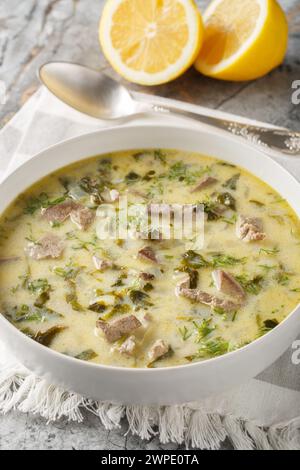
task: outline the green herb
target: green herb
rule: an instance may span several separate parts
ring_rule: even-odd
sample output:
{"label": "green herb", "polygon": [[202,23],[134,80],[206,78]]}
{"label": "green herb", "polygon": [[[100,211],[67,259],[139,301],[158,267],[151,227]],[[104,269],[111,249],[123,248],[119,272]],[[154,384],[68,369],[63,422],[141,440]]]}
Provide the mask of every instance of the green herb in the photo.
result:
{"label": "green herb", "polygon": [[80,312],[84,311],[84,307],[79,303],[77,293],[76,285],[74,281],[75,280],[68,280],[68,291],[65,296],[66,302],[70,304],[73,310],[76,311]]}
{"label": "green herb", "polygon": [[214,308],[213,306],[213,312],[221,316],[224,316],[226,319],[227,317],[226,311],[223,308],[215,306]]}
{"label": "green herb", "polygon": [[137,152],[133,154],[132,153],[132,157],[133,157],[135,161],[139,161],[140,158],[144,156],[149,155],[149,152],[147,151],[140,151],[142,152]]}
{"label": "green herb", "polygon": [[223,161],[219,161],[218,163],[217,161],[217,165],[223,166],[225,167],[236,168],[236,165],[228,163],[228,162]]}
{"label": "green herb", "polygon": [[58,228],[62,226],[62,223],[57,221],[51,221],[50,224],[52,228]]}
{"label": "green herb", "polygon": [[209,267],[210,263],[200,254],[192,250],[188,250],[183,256],[182,265],[188,268],[197,269],[204,267]]}
{"label": "green herb", "polygon": [[263,276],[259,275],[254,276],[253,278],[249,278],[247,275],[243,274],[244,275],[235,276],[236,279],[246,292],[250,294],[257,295],[258,295],[262,288],[264,279]]}
{"label": "green herb", "polygon": [[168,174],[168,179],[172,181],[176,180],[180,182],[183,182],[188,185],[191,185],[196,183],[199,177],[206,173],[210,171],[210,167],[206,167],[199,170],[195,170],[190,166],[181,161],[178,161],[170,167]]}
{"label": "green herb", "polygon": [[35,313],[31,311],[28,305],[24,304],[21,304],[23,305],[13,307],[12,310],[6,311],[5,314],[6,317],[15,322],[28,321],[38,321],[41,319]]}
{"label": "green herb", "polygon": [[260,331],[262,334],[266,334],[268,332],[272,330],[279,325],[279,322],[275,319],[269,319],[264,321],[262,326],[260,327]]}
{"label": "green herb", "polygon": [[164,186],[162,182],[158,179],[154,181],[150,187],[147,193],[147,198],[152,198],[158,196],[163,195],[164,191]]}
{"label": "green herb", "polygon": [[231,218],[221,217],[221,220],[226,223],[230,225],[234,225],[236,223],[237,219],[237,214],[233,214],[233,216]]}
{"label": "green herb", "polygon": [[228,352],[229,348],[229,343],[220,337],[213,340],[210,340],[202,344],[198,352],[199,356],[202,357],[207,357],[205,356],[214,357],[219,356],[224,354]]}
{"label": "green herb", "polygon": [[80,303],[78,301],[77,296],[73,293],[68,293],[70,294],[66,294],[66,302],[70,304],[73,310],[76,311],[80,312],[84,311],[84,309]]}
{"label": "green herb", "polygon": [[300,292],[300,288],[294,288],[289,290],[292,292]]}
{"label": "green herb", "polygon": [[245,263],[247,258],[245,257],[242,258],[238,258],[220,253],[214,253],[216,254],[212,254],[212,259],[210,263],[210,265],[214,268],[226,267],[227,266],[232,266]]}
{"label": "green herb", "polygon": [[204,257],[200,254],[192,250],[188,250],[183,256],[182,265],[178,270],[188,272],[187,268],[197,269],[210,267],[214,268],[218,268],[223,267],[232,266],[245,263],[247,258],[238,258],[220,253],[213,253],[210,260]]}
{"label": "green herb", "polygon": [[105,185],[104,182],[100,181],[97,180],[88,176],[81,178],[78,184],[81,190],[90,195],[98,196],[101,199],[100,194],[102,190],[103,190]]}
{"label": "green herb", "polygon": [[192,331],[191,333],[185,325],[184,327],[180,328],[179,326],[178,331],[181,336],[183,341],[186,341],[191,337],[192,333]]}
{"label": "green herb", "polygon": [[237,173],[227,180],[222,186],[228,188],[232,190],[236,190],[237,188],[237,183],[240,177],[240,173]]}
{"label": "green herb", "polygon": [[152,284],[148,282],[148,283],[145,284],[143,288],[143,289],[145,292],[149,292],[153,290],[154,288]]}
{"label": "green herb", "polygon": [[221,215],[220,208],[216,203],[210,200],[206,200],[208,201],[203,201],[199,204],[203,205],[203,209],[205,214],[207,214],[207,217],[208,221],[214,221],[220,219]]}
{"label": "green herb", "polygon": [[136,305],[141,305],[145,306],[146,305],[151,305],[148,300],[149,299],[149,295],[146,293],[139,290],[131,290],[129,294],[129,296],[132,302]]}
{"label": "green herb", "polygon": [[103,302],[95,302],[91,304],[90,304],[88,308],[90,310],[96,313],[102,313],[107,309],[107,305]]}
{"label": "green herb", "polygon": [[232,316],[232,321],[233,323],[236,319],[238,312],[239,311],[235,311]]}
{"label": "green herb", "polygon": [[75,279],[79,273],[81,269],[80,267],[76,267],[71,264],[67,265],[66,264],[65,268],[59,267],[58,266],[53,268],[53,272],[57,275],[61,277],[65,280],[68,280]]}
{"label": "green herb", "polygon": [[99,162],[98,172],[100,172],[100,173],[104,171],[106,172],[110,172],[112,165],[112,159],[109,157],[104,157],[106,158],[101,158],[101,160]]}
{"label": "green herb", "polygon": [[112,287],[121,287],[125,285],[123,280],[120,276],[120,278],[118,278],[116,282],[113,285],[112,283]]}
{"label": "green herb", "polygon": [[166,159],[167,155],[161,150],[157,149],[159,150],[154,150],[154,159],[160,161],[164,166],[166,163]]}
{"label": "green herb", "polygon": [[125,180],[127,184],[132,184],[136,182],[141,179],[140,175],[139,175],[133,171],[131,171],[125,176]]}
{"label": "green herb", "polygon": [[79,354],[75,356],[74,357],[79,360],[88,361],[89,361],[96,358],[97,356],[97,354],[92,349],[88,349]]}
{"label": "green herb", "polygon": [[35,333],[31,330],[27,328],[22,330],[21,331],[32,339],[41,344],[45,346],[49,347],[57,335],[66,329],[66,327],[58,325],[57,325],[43,332],[37,332]]}
{"label": "green herb", "polygon": [[225,193],[220,193],[216,195],[215,200],[218,203],[224,206],[233,210],[236,210],[236,202],[234,197],[228,192],[223,192]]}
{"label": "green herb", "polygon": [[65,201],[66,197],[67,196],[62,196],[57,198],[53,200],[49,199],[48,194],[44,192],[39,195],[40,196],[30,198],[27,202],[25,207],[24,209],[24,213],[27,214],[33,215],[36,211],[42,208],[45,208],[59,204]]}
{"label": "green herb", "polygon": [[276,274],[275,274],[274,278],[278,284],[285,286],[290,282],[290,276],[293,274],[284,271],[280,271]]}
{"label": "green herb", "polygon": [[96,235],[93,235],[91,239],[87,240],[81,240],[74,231],[72,231],[66,233],[66,239],[69,240],[74,240],[78,242],[79,243],[71,248],[74,250],[81,250],[83,249],[87,251],[94,251],[101,248],[99,244],[99,240]]}
{"label": "green herb", "polygon": [[150,181],[154,179],[155,177],[155,170],[151,170],[149,171],[144,175],[142,179],[144,180],[142,181]]}
{"label": "green herb", "polygon": [[253,200],[249,200],[249,202],[259,207],[262,207],[266,205],[260,201],[252,199]]}
{"label": "green herb", "polygon": [[5,315],[8,318],[13,322],[17,323],[24,322],[43,322],[46,320],[51,320],[55,318],[62,318],[63,316],[55,311],[49,308],[42,306],[43,307],[34,306],[30,306],[25,304],[21,304],[23,305],[16,306],[11,309],[6,310]]}
{"label": "green herb", "polygon": [[196,342],[198,343],[200,342],[217,328],[214,325],[212,328],[211,323],[211,319],[206,320],[205,318],[200,325],[199,323],[193,322],[193,324],[197,331],[197,337]]}
{"label": "green herb", "polygon": [[129,313],[131,311],[131,307],[127,304],[120,304],[122,303],[115,305],[112,309],[105,314],[100,317],[101,319],[105,321],[108,320],[116,315],[121,315]]}
{"label": "green herb", "polygon": [[35,299],[34,306],[41,308],[42,307],[43,307],[50,298],[50,289],[46,291],[40,293],[36,300]]}
{"label": "green herb", "polygon": [[47,279],[30,280],[30,272],[26,273],[28,274],[19,277],[22,281],[22,287],[27,289],[33,294],[37,294],[38,296],[35,301],[34,304],[35,307],[43,307],[46,302],[50,299],[51,286],[49,284]]}
{"label": "green herb", "polygon": [[275,254],[279,253],[280,250],[279,249],[275,247],[276,248],[270,249],[265,249],[261,248],[259,251],[259,254],[276,255]]}
{"label": "green herb", "polygon": [[259,267],[266,270],[267,271],[269,271],[274,269],[278,266],[274,265],[266,265],[262,264],[264,265],[258,265],[258,267]]}
{"label": "green herb", "polygon": [[67,192],[68,192],[69,187],[71,182],[70,179],[64,176],[65,177],[59,177],[58,179],[60,183]]}
{"label": "green herb", "polygon": [[124,284],[124,280],[128,277],[126,273],[122,273],[115,282],[116,283],[112,284],[112,287],[122,287],[126,284]]}
{"label": "green herb", "polygon": [[195,359],[211,357],[215,357],[226,354],[229,350],[229,343],[220,337],[218,337],[218,338],[204,342],[203,342],[201,346],[195,355],[189,356],[185,358],[189,360],[191,360],[190,361]]}
{"label": "green herb", "polygon": [[27,288],[31,293],[35,293],[40,294],[44,292],[49,291],[51,287],[49,284],[47,279],[43,279],[39,278],[39,279],[27,282]]}
{"label": "green herb", "polygon": [[179,161],[177,162],[171,166],[169,171],[168,178],[171,180],[179,180],[183,181],[186,177],[188,170],[188,165],[182,162],[183,161]]}

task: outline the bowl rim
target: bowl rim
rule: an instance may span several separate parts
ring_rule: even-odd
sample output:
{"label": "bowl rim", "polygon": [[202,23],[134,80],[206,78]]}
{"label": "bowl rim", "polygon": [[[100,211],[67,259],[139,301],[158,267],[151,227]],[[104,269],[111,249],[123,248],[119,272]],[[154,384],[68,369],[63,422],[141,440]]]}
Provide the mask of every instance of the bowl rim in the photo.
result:
{"label": "bowl rim", "polygon": [[[0,325],[2,321],[7,328],[23,342],[31,346],[37,352],[42,352],[55,360],[61,361],[75,365],[83,365],[91,370],[101,370],[120,373],[149,374],[153,374],[173,373],[176,371],[185,370],[193,368],[206,368],[213,364],[229,361],[233,358],[246,352],[265,342],[274,336],[290,322],[299,309],[300,305],[300,300],[295,308],[273,329],[264,335],[257,338],[240,348],[228,352],[222,355],[206,359],[185,364],[154,368],[141,367],[135,368],[123,366],[109,365],[99,363],[95,363],[69,356],[41,344],[37,342],[22,332],[15,326],[0,312]],[[77,136],[66,139],[53,145],[49,145],[41,151],[35,154],[4,177],[0,184],[0,191],[2,185],[14,177],[22,174],[27,165],[34,162],[50,151],[54,151],[68,145],[95,137],[100,136],[104,133],[131,129],[140,130],[144,128],[159,129],[182,132],[189,131],[195,131],[195,129],[191,129],[178,124],[164,124],[142,123],[144,124],[118,125],[111,126]],[[227,141],[231,141],[236,140],[242,148],[252,149],[268,162],[268,164],[278,168],[281,173],[286,175],[296,183],[300,189],[300,182],[283,166],[260,149],[254,147],[246,141],[238,137],[233,137],[222,131],[221,137]],[[27,186],[22,192],[50,174],[78,162],[102,155],[101,153],[76,159],[72,162],[57,167]],[[262,177],[258,176],[251,170],[246,169],[241,162],[237,165],[262,181]],[[213,131],[209,128],[203,128],[198,131],[213,136]],[[210,156],[221,161],[227,161],[222,157]],[[131,150],[130,148],[126,148],[122,151]],[[168,148],[172,151],[172,146]],[[274,189],[270,184],[266,182],[273,189]],[[116,150],[117,153],[122,150]],[[201,155],[201,151],[197,152]],[[147,146],[144,148],[151,148]]]}

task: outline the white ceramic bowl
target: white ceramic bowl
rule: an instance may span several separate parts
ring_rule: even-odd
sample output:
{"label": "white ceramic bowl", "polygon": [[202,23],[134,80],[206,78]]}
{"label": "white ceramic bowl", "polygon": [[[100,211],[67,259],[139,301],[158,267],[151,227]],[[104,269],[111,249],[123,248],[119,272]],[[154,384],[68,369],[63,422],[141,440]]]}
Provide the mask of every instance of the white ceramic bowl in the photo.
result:
{"label": "white ceramic bowl", "polygon": [[[192,401],[232,388],[255,376],[271,364],[289,347],[300,331],[300,310],[298,306],[280,325],[266,335],[239,350],[232,352],[220,357],[188,365],[158,369],[134,369],[104,366],[80,361],[60,354],[33,341],[20,332],[0,314],[0,337],[10,352],[23,364],[38,375],[69,390],[75,391],[87,397],[127,404],[168,404]],[[14,197],[41,178],[61,167],[90,156],[121,150],[147,148],[164,148],[194,151],[219,158],[241,166],[253,173],[276,189],[288,201],[299,217],[300,214],[300,184],[283,168],[267,156],[238,140],[225,136],[216,136],[208,131],[192,130],[180,127],[144,125],[129,127],[116,127],[76,138],[47,149],[24,164],[8,177],[0,186],[0,213],[16,198]]]}

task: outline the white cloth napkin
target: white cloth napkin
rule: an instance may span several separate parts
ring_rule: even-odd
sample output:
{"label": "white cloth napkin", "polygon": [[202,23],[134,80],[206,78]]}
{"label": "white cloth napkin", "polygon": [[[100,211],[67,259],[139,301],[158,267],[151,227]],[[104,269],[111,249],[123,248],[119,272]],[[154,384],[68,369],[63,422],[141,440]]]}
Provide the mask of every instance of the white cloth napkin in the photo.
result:
{"label": "white cloth napkin", "polygon": [[[79,421],[84,419],[80,409],[85,408],[98,415],[103,424],[109,429],[119,426],[121,418],[127,416],[130,431],[146,439],[157,433],[162,442],[185,442],[189,445],[206,449],[216,449],[225,438],[229,437],[236,449],[300,449],[300,366],[292,365],[292,348],[271,367],[257,378],[230,392],[204,400],[198,403],[167,407],[118,406],[107,403],[93,402],[86,397],[80,397],[74,393],[62,390],[48,384],[36,377],[13,359],[0,343],[0,411],[5,413],[13,409],[40,414],[49,420],[55,420],[65,417]],[[48,93],[46,89],[41,88],[25,105],[0,133],[0,179],[45,148],[60,141],[112,125],[86,116],[66,106]],[[185,126],[202,126],[198,122],[184,120],[173,116],[146,116],[125,125],[129,125],[145,122],[162,122],[168,119]],[[300,180],[300,163],[290,158],[278,160]],[[188,110],[201,110],[200,107],[178,102],[171,101],[171,103]],[[234,117],[225,113],[204,109],[208,114],[229,118]],[[170,103],[168,99],[158,98],[160,102]],[[148,99],[145,95],[138,94],[139,99]],[[246,123],[257,123],[244,119]]]}

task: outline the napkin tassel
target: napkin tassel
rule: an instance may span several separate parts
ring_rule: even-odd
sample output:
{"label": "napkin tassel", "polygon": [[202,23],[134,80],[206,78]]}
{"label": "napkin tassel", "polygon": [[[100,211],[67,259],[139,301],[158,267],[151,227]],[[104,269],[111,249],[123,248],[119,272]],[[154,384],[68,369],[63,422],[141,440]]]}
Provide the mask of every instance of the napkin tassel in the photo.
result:
{"label": "napkin tassel", "polygon": [[249,450],[253,449],[266,450],[274,449],[279,450],[300,450],[300,417],[287,423],[275,425],[268,428],[259,427],[250,421],[246,421],[241,418],[208,413],[203,409],[190,405],[186,405],[151,407],[138,405],[134,406],[125,406],[116,404],[96,402],[89,399],[84,399],[75,393],[67,392],[36,377],[21,366],[11,364],[0,372],[0,412],[5,414],[14,409],[27,413],[39,414],[49,422],[56,421],[62,418],[81,423],[84,419],[83,411],[86,410],[96,415],[107,430],[121,428],[121,422],[126,416],[128,423],[128,431],[146,440],[157,436],[162,444],[172,443],[185,444],[187,448],[191,447],[214,450],[220,448],[222,442],[227,438],[232,442],[234,448],[238,450]]}

